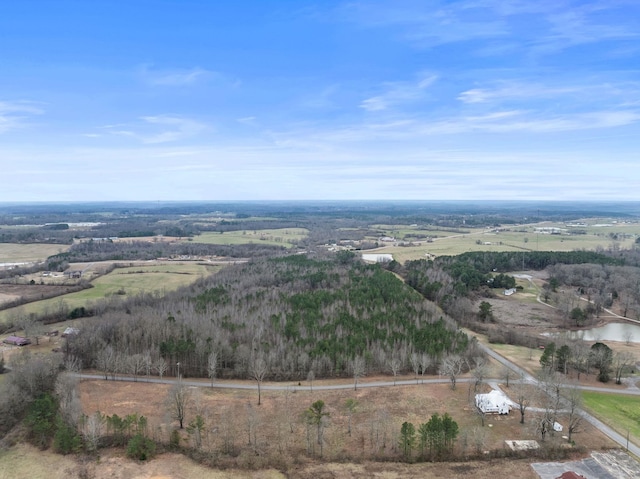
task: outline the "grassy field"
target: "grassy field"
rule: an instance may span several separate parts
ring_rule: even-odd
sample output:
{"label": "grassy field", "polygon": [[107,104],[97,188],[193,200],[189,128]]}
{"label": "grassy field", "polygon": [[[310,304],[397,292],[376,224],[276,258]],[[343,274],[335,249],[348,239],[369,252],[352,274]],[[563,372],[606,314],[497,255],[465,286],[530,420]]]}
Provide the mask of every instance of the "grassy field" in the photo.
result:
{"label": "grassy field", "polygon": [[296,242],[306,237],[309,230],[302,228],[286,228],[282,229],[269,229],[233,231],[221,233],[211,232],[205,232],[192,238],[192,242],[197,243],[227,245],[249,244],[256,243],[292,247],[291,242]]}
{"label": "grassy field", "polygon": [[68,245],[48,244],[27,244],[5,243],[0,243],[0,263],[9,263],[32,262],[43,261],[50,256],[66,251],[69,247]]}
{"label": "grassy field", "polygon": [[395,246],[391,244],[370,252],[390,253],[401,263],[409,260],[425,258],[431,256],[456,255],[467,252],[478,251],[522,251],[524,255],[528,251],[553,251],[594,250],[599,247],[608,248],[615,242],[622,248],[630,248],[635,240],[635,235],[640,234],[640,225],[634,224],[629,225],[615,224],[609,226],[585,228],[586,234],[574,235],[565,234],[559,235],[538,233],[535,228],[542,227],[548,228],[565,226],[563,224],[543,223],[538,225],[524,225],[515,227],[495,229],[466,229],[467,233],[448,232],[441,230],[421,230],[409,226],[383,230],[388,236],[392,236],[399,240],[404,240],[407,234],[412,233],[428,234],[435,238],[430,242],[423,241],[417,246]]}
{"label": "grassy field", "polygon": [[637,443],[640,442],[640,401],[637,396],[629,396],[618,394],[611,394],[584,391],[583,396],[585,408],[601,419],[606,420],[606,423],[626,438],[627,432],[629,433],[629,439]]}
{"label": "grassy field", "polygon": [[0,322],[10,319],[19,314],[26,314],[33,313],[40,314],[47,310],[54,310],[59,307],[62,300],[70,309],[82,306],[86,306],[89,302],[122,293],[131,296],[143,292],[158,292],[174,290],[180,287],[191,283],[202,276],[207,275],[219,270],[222,266],[207,266],[191,262],[183,263],[167,263],[119,268],[106,275],[100,277],[92,282],[93,288],[46,300],[30,303],[16,308],[0,311]]}

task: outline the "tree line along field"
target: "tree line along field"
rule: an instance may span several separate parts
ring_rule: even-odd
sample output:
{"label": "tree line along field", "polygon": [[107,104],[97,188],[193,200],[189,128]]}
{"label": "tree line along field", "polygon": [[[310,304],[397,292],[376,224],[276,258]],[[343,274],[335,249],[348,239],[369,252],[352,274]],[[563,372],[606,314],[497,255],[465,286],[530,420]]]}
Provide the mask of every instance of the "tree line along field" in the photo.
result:
{"label": "tree line along field", "polygon": [[[166,262],[150,265],[119,267],[110,272],[95,279],[91,283],[91,288],[57,297],[28,303],[18,307],[0,311],[0,323],[8,321],[16,322],[21,316],[33,314],[39,315],[53,312],[62,308],[68,311],[82,307],[89,307],[99,301],[110,297],[121,298],[130,297],[143,293],[162,293],[174,290],[194,282],[198,279],[214,273],[223,267],[219,265],[209,265],[193,262]],[[23,288],[31,288],[28,284]]]}

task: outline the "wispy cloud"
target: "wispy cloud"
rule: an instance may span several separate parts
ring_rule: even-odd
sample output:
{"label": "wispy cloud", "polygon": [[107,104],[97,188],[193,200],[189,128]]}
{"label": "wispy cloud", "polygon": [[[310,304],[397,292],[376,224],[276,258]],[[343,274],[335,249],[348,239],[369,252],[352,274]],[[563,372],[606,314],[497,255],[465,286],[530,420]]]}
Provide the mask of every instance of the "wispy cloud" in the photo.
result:
{"label": "wispy cloud", "polygon": [[12,102],[0,101],[0,133],[4,133],[24,126],[27,118],[35,115],[39,115],[45,113],[42,109],[29,102]]}
{"label": "wispy cloud", "polygon": [[435,75],[424,75],[420,80],[412,82],[388,82],[383,85],[386,91],[378,95],[366,99],[361,102],[360,107],[368,111],[379,111],[384,110],[393,105],[403,103],[421,98],[425,95],[425,90],[435,82],[439,78]]}
{"label": "wispy cloud", "polygon": [[200,133],[207,128],[207,125],[197,121],[180,117],[164,115],[150,116],[141,117],[142,123],[130,125],[111,125],[103,127],[113,134],[133,138],[145,144],[155,144],[179,141],[192,137]]}
{"label": "wispy cloud", "polygon": [[149,65],[143,65],[138,72],[142,79],[147,83],[154,86],[166,86],[170,87],[183,86],[189,86],[201,81],[220,75],[215,72],[198,67],[187,69],[161,70],[155,70]]}

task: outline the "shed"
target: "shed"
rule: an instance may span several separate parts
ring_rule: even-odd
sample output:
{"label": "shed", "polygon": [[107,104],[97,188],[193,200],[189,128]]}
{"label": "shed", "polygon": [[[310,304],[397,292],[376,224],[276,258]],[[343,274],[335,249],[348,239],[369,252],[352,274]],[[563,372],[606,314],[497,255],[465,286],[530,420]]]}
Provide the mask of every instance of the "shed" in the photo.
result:
{"label": "shed", "polygon": [[508,397],[505,394],[498,390],[492,390],[491,392],[484,394],[476,394],[475,399],[476,406],[484,413],[508,414],[512,408],[512,404]]}
{"label": "shed", "polygon": [[71,327],[67,327],[64,331],[61,336],[64,338],[77,335],[79,333],[79,329]]}
{"label": "shed", "polygon": [[27,345],[31,343],[31,340],[27,338],[11,335],[13,336],[9,336],[3,340],[3,343],[13,345],[19,346],[23,346]]}

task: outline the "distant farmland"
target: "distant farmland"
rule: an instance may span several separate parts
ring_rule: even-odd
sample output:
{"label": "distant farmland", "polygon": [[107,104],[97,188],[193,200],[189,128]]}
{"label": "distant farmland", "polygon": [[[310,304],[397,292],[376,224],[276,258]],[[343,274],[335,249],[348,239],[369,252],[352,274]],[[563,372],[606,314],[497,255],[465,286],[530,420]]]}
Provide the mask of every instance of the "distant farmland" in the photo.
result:
{"label": "distant farmland", "polygon": [[215,244],[220,245],[257,244],[264,244],[282,246],[289,248],[293,247],[296,242],[304,238],[308,235],[308,230],[304,228],[284,228],[282,229],[271,229],[245,230],[222,232],[205,232],[192,238],[193,243]]}
{"label": "distant farmland", "polygon": [[53,244],[43,244],[45,243],[33,244],[0,243],[0,264],[5,263],[23,263],[44,261],[50,256],[69,250],[69,245]]}
{"label": "distant farmland", "polygon": [[[399,262],[416,259],[422,259],[431,255],[435,256],[456,255],[473,251],[521,251],[525,254],[529,251],[563,251],[607,249],[614,244],[622,248],[629,248],[633,246],[635,239],[640,233],[640,224],[611,224],[599,227],[590,226],[585,228],[582,234],[549,234],[537,232],[536,227],[562,227],[562,224],[542,223],[544,224],[513,226],[502,228],[467,228],[459,232],[433,228],[419,228],[407,226],[397,226],[392,229],[388,226],[378,225],[384,228],[379,231],[394,238],[398,241],[384,243],[383,247],[371,252],[390,253]],[[412,245],[402,246],[396,244],[403,241]],[[431,238],[415,238],[415,235],[429,236]]]}
{"label": "distant farmland", "polygon": [[111,272],[92,281],[93,288],[41,301],[30,303],[16,308],[0,311],[0,323],[17,316],[32,313],[41,314],[47,310],[52,311],[59,307],[61,301],[71,309],[87,305],[91,302],[114,295],[126,297],[131,296],[144,292],[160,292],[174,290],[194,282],[200,277],[211,274],[219,270],[222,266],[209,266],[197,263],[187,262],[183,263],[160,263],[149,265],[118,268]]}

